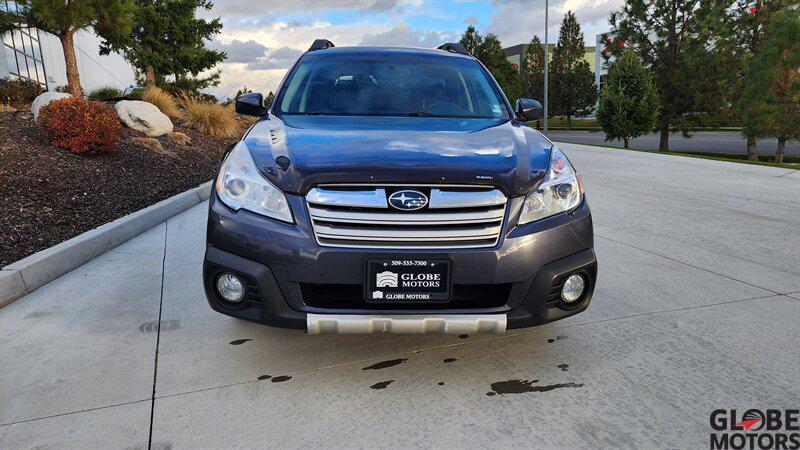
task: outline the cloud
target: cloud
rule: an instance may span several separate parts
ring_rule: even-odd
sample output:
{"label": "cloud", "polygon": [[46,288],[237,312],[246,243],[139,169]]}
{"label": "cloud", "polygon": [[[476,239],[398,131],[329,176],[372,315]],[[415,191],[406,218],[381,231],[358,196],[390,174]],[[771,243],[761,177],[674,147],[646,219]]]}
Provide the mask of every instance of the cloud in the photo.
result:
{"label": "cloud", "polygon": [[246,69],[255,71],[260,70],[288,69],[294,62],[298,58],[302,55],[303,51],[298,49],[294,49],[286,46],[273,50],[266,56],[247,62]]}
{"label": "cloud", "polygon": [[227,56],[226,63],[244,63],[253,61],[264,56],[269,48],[253,40],[243,41],[235,39],[228,43],[224,43],[217,40],[211,42],[208,47],[214,50],[227,52]]}
{"label": "cloud", "polygon": [[410,0],[352,0],[318,1],[278,0],[264,1],[236,1],[225,0],[214,2],[214,6],[211,12],[200,12],[207,16],[222,16],[223,18],[260,17],[270,16],[277,17],[293,14],[306,14],[318,16],[329,11],[348,11],[363,15],[370,15],[392,13],[406,5],[417,3]]}
{"label": "cloud", "polygon": [[404,46],[434,48],[446,42],[457,40],[458,36],[458,32],[452,31],[441,32],[429,30],[422,30],[413,28],[405,22],[399,21],[390,29],[383,32],[371,34],[365,34],[360,45],[375,45]]}
{"label": "cloud", "polygon": [[[491,14],[489,23],[485,31],[497,34],[500,39],[506,47],[530,41],[534,34],[543,40],[544,24],[544,15],[543,3],[532,4],[524,0],[505,0],[493,2],[497,9]],[[552,43],[557,39],[561,22],[567,11],[573,10],[584,34],[586,46],[594,45],[595,35],[609,31],[608,17],[611,11],[619,9],[624,1],[620,0],[594,0],[590,2],[583,0],[551,0],[549,7],[549,21],[548,34]]]}
{"label": "cloud", "polygon": [[465,24],[470,25],[477,24],[479,21],[476,15],[472,14],[463,20],[462,23]]}

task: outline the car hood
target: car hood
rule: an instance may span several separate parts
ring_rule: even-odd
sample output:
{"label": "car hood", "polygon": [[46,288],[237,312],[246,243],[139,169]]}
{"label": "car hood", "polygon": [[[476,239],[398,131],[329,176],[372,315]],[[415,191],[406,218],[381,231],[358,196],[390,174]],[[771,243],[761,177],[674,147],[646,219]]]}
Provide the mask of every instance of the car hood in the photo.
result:
{"label": "car hood", "polygon": [[551,144],[544,136],[531,128],[509,120],[413,117],[271,116],[255,124],[244,138],[261,172],[274,184],[285,192],[303,195],[316,185],[352,183],[421,185],[428,184],[488,185],[498,187],[508,196],[524,195],[543,177],[548,167]]}

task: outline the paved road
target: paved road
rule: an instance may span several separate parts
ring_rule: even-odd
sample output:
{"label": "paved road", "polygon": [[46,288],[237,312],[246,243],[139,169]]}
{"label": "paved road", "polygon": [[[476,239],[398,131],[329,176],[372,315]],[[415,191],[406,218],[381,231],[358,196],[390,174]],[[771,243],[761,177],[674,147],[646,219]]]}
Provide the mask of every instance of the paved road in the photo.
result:
{"label": "paved road", "polygon": [[[681,133],[673,133],[670,137],[670,151],[712,153],[746,154],[746,143],[739,132],[700,132],[694,134],[689,138],[684,138]],[[606,145],[623,147],[623,143],[619,141],[605,141],[603,132],[571,131],[554,131],[546,133],[553,140],[594,145]],[[660,139],[659,134],[652,134],[631,140],[630,147],[648,150],[658,150]],[[757,147],[759,154],[773,156],[776,150],[777,143],[776,139],[764,139],[758,141]],[[791,141],[786,144],[785,155],[790,156],[800,156],[800,141]]]}
{"label": "paved road", "polygon": [[[583,172],[595,218],[600,276],[592,306],[581,315],[543,327],[509,332],[505,336],[383,335],[310,335],[243,322],[211,312],[204,300],[200,281],[206,206],[195,207],[0,310],[0,448],[41,447],[146,448],[151,437],[153,448],[294,447],[562,447],[707,447],[709,438],[709,412],[717,408],[797,408],[800,394],[800,171],[569,145],[563,145]],[[508,380],[535,380],[529,392],[486,395],[509,385]],[[383,369],[364,370],[379,362]]]}

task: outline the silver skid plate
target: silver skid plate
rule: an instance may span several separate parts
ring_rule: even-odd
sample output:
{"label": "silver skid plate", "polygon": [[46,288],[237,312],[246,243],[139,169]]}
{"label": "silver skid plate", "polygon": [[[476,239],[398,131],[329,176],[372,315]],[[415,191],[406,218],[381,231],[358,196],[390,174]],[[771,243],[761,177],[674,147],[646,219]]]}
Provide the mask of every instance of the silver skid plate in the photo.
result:
{"label": "silver skid plate", "polygon": [[457,334],[491,333],[500,334],[504,333],[506,329],[507,319],[505,314],[492,314],[474,315],[470,314],[450,315],[333,315],[307,314],[307,329],[309,334],[333,333],[352,334],[359,334],[383,332],[396,333],[434,333]]}

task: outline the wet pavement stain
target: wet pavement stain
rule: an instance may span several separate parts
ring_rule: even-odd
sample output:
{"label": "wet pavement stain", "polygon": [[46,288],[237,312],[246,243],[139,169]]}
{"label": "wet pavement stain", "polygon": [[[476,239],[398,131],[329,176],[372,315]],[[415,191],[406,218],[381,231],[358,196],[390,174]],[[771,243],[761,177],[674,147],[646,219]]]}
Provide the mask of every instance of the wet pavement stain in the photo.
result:
{"label": "wet pavement stain", "polygon": [[546,392],[557,389],[564,388],[579,388],[584,386],[584,384],[572,382],[549,385],[541,386],[533,386],[540,380],[525,380],[513,379],[515,380],[510,380],[492,383],[491,387],[492,391],[486,393],[487,396],[501,395],[506,394],[516,394],[532,392]]}
{"label": "wet pavement stain", "polygon": [[231,345],[240,345],[247,342],[253,340],[251,339],[236,339],[238,340],[234,340],[229,343]]}
{"label": "wet pavement stain", "polygon": [[562,370],[560,371],[562,371],[566,372],[569,366],[568,364],[560,364],[556,366]]}
{"label": "wet pavement stain", "polygon": [[266,380],[271,378],[271,375],[266,375],[266,374],[258,377],[258,380]]}
{"label": "wet pavement stain", "polygon": [[552,343],[557,341],[559,340],[568,339],[568,337],[563,335],[560,335],[555,338],[551,338],[547,340],[548,343]]}
{"label": "wet pavement stain", "polygon": [[443,360],[443,363],[448,364],[446,363],[451,363],[457,361],[457,359],[455,358],[447,358]]}
{"label": "wet pavement stain", "polygon": [[533,384],[538,382],[540,380],[524,380],[515,379],[511,380],[492,383],[491,386],[492,392],[486,395],[503,394],[515,394],[527,392],[532,392]]}
{"label": "wet pavement stain", "polygon": [[398,358],[400,359],[389,360],[380,362],[361,369],[364,370],[375,370],[382,369],[398,365],[408,360],[406,358]]}
{"label": "wet pavement stain", "polygon": [[271,378],[271,380],[273,383],[277,383],[287,381],[291,379],[293,377],[284,375],[285,376],[278,376]]}
{"label": "wet pavement stain", "polygon": [[459,339],[466,339],[470,336],[466,334],[463,334],[458,336]]}
{"label": "wet pavement stain", "polygon": [[389,381],[384,381],[376,383],[370,386],[370,389],[376,389],[374,390],[384,389],[389,385],[395,381],[393,380],[387,380]]}

